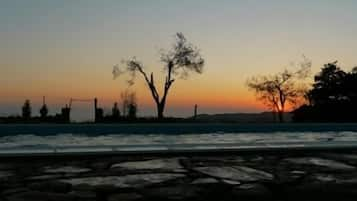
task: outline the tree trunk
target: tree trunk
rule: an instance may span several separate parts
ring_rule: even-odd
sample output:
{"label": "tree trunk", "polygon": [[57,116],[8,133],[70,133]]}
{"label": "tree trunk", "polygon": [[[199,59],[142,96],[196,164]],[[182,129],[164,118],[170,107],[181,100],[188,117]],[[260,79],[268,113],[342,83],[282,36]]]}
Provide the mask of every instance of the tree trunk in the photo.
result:
{"label": "tree trunk", "polygon": [[279,122],[282,123],[284,122],[284,116],[283,118],[284,112],[280,110],[278,112]]}
{"label": "tree trunk", "polygon": [[160,103],[162,104],[157,104],[158,119],[160,120],[164,119],[164,113],[163,115],[164,111],[165,104]]}

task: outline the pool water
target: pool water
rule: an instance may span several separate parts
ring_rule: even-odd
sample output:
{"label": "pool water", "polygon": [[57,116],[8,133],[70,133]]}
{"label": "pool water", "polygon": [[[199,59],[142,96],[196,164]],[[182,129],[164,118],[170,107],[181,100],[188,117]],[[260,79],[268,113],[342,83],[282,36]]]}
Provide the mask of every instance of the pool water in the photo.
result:
{"label": "pool water", "polygon": [[48,153],[61,152],[65,153],[78,152],[109,152],[114,151],[119,152],[162,151],[175,150],[179,151],[186,150],[215,150],[238,149],[276,148],[309,147],[330,147],[357,146],[357,126],[353,125],[318,125],[309,126],[305,125],[236,125],[206,125],[202,124],[196,125],[182,125],[177,124],[173,125],[16,125],[0,125],[1,132],[0,139],[0,154],[25,153]]}

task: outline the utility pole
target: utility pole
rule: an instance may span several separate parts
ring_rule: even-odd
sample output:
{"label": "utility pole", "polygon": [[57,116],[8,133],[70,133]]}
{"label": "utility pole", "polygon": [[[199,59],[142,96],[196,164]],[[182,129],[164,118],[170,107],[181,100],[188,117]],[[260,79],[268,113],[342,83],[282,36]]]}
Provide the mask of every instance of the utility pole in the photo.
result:
{"label": "utility pole", "polygon": [[98,99],[96,97],[94,100],[94,106],[95,112],[97,110],[98,106]]}
{"label": "utility pole", "polygon": [[198,108],[197,104],[195,104],[194,109],[194,118],[195,120],[197,116],[197,112]]}
{"label": "utility pole", "polygon": [[103,120],[103,110],[102,108],[98,108],[98,100],[96,97],[94,100],[95,117],[95,122],[97,123]]}
{"label": "utility pole", "polygon": [[96,98],[94,98],[94,109],[95,117],[94,122],[98,122],[98,99]]}

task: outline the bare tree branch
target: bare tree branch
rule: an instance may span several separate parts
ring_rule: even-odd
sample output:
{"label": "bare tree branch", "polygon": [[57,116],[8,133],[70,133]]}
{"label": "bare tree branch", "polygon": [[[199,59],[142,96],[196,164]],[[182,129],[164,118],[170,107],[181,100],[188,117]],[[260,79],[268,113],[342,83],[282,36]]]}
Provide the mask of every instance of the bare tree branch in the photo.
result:
{"label": "bare tree branch", "polygon": [[280,120],[282,121],[282,114],[285,110],[286,104],[287,103],[294,105],[297,104],[300,97],[304,97],[306,90],[302,87],[303,85],[298,86],[297,83],[305,79],[310,71],[311,65],[311,61],[303,57],[304,61],[299,64],[299,69],[295,71],[290,71],[286,69],[274,75],[264,76],[258,76],[248,79],[247,84],[248,88],[254,91],[259,101],[261,101],[271,109],[278,112]]}

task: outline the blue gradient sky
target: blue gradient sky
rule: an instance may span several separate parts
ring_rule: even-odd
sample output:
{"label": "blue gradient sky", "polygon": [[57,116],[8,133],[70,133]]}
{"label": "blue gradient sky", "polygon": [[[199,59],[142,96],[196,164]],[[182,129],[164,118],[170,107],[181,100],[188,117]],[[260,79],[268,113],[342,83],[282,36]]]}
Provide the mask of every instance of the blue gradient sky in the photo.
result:
{"label": "blue gradient sky", "polygon": [[[313,61],[313,73],[318,71],[324,63],[337,60],[345,70],[357,65],[357,60],[355,56],[357,27],[357,1],[307,0],[296,1],[288,0],[271,0],[267,1],[249,0],[223,0],[219,1],[197,0],[170,1],[166,0],[132,0],[128,1],[108,0],[99,1],[89,0],[0,0],[0,97],[0,115],[20,113],[20,107],[26,97],[34,103],[34,113],[45,94],[53,113],[66,103],[70,97],[86,98],[99,97],[103,107],[110,109],[112,102],[119,99],[119,93],[126,88],[125,78],[113,81],[111,73],[111,67],[123,59],[136,56],[143,61],[149,71],[156,73],[158,79],[162,69],[157,52],[162,48],[168,48],[172,41],[175,32],[183,32],[189,40],[200,48],[206,60],[205,72],[201,75],[193,75],[187,80],[178,81],[172,89],[167,110],[168,115],[189,116],[192,112],[192,108],[195,103],[199,104],[201,113],[234,112],[255,112],[265,110],[243,84],[249,76],[276,72],[288,66],[290,62],[300,61],[302,53]],[[138,83],[133,88],[138,94],[140,115],[154,115],[155,111],[149,92],[139,78]],[[76,114],[78,119],[84,119],[91,115],[91,105],[78,104]]]}

